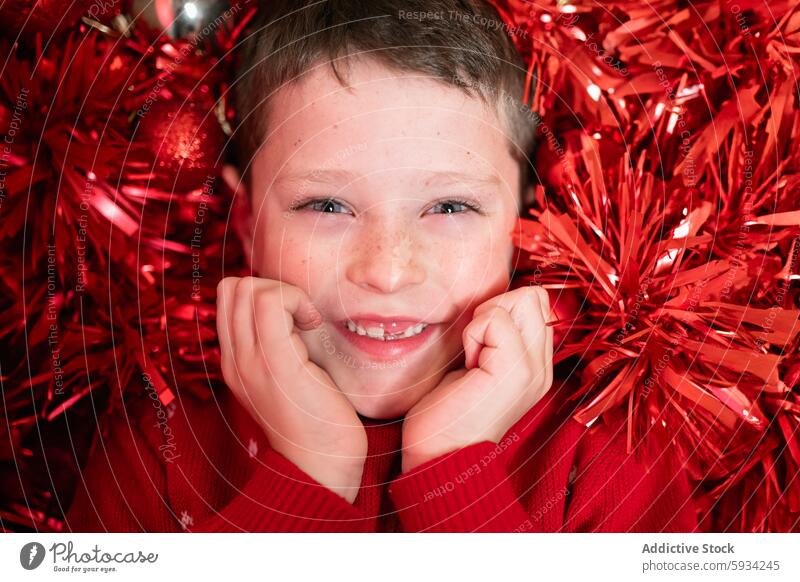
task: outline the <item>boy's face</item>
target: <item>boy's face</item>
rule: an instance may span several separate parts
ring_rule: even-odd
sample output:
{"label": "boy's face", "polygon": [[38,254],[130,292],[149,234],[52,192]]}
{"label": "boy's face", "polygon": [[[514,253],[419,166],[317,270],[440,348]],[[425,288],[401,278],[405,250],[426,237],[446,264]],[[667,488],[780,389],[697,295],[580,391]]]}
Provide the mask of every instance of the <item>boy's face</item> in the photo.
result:
{"label": "boy's face", "polygon": [[[374,418],[391,418],[403,415],[453,368],[463,366],[462,333],[478,303],[508,290],[514,250],[511,235],[516,224],[520,165],[511,155],[504,123],[479,98],[420,75],[398,73],[370,59],[350,62],[350,90],[343,88],[326,63],[270,97],[268,134],[252,165],[250,207],[240,185],[237,200],[245,205],[238,227],[254,274],[294,285],[306,291],[325,320],[318,329],[300,333],[312,360],[328,373],[361,415]],[[418,337],[396,340],[373,339],[348,330],[347,319],[366,327],[380,327],[376,316],[386,318],[385,331],[405,331],[411,322],[424,322],[428,325]],[[480,205],[478,213],[462,203]]]}

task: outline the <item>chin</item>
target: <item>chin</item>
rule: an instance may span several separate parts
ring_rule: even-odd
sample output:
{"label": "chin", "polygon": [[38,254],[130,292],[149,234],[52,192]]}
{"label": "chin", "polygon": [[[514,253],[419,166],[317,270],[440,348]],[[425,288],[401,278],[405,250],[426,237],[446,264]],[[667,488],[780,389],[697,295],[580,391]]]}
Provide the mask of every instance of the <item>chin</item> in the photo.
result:
{"label": "chin", "polygon": [[361,416],[378,420],[391,419],[402,417],[416,404],[416,401],[410,401],[406,398],[395,399],[390,396],[382,397],[354,396],[348,398],[355,409]]}

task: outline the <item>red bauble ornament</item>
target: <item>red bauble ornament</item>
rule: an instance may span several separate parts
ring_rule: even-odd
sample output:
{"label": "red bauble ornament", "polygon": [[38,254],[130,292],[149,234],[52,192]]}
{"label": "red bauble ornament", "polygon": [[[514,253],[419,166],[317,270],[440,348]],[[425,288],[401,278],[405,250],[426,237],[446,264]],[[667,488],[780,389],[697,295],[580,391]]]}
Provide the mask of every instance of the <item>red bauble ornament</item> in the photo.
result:
{"label": "red bauble ornament", "polygon": [[225,137],[215,116],[213,99],[204,97],[196,100],[175,100],[155,101],[143,114],[136,132],[136,142],[147,146],[153,154],[151,186],[182,192],[202,187],[203,182],[210,176],[214,177],[216,164],[225,142]]}

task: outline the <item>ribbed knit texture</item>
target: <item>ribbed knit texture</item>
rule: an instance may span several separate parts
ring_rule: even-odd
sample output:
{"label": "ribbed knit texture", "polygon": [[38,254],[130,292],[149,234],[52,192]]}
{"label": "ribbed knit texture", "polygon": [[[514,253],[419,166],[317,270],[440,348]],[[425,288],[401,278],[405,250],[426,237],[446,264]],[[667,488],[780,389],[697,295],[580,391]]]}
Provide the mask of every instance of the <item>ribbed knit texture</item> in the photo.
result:
{"label": "ribbed knit texture", "polygon": [[608,426],[598,423],[587,429],[573,420],[562,405],[563,394],[555,385],[544,399],[525,414],[498,443],[482,441],[433,459],[401,475],[401,419],[386,421],[364,419],[369,446],[360,490],[353,504],[323,486],[269,446],[263,432],[227,391],[206,402],[185,394],[164,411],[150,400],[127,405],[125,417],[113,418],[92,453],[67,516],[67,526],[71,531],[314,532],[416,532],[420,531],[565,532],[691,532],[699,529],[686,475],[670,450],[625,452],[624,425]]}

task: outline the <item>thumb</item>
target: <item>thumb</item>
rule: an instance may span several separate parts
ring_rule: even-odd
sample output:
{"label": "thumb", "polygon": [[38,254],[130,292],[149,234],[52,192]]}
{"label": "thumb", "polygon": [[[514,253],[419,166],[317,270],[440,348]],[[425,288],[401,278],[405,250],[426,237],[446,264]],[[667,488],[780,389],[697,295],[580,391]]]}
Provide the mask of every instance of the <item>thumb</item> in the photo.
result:
{"label": "thumb", "polygon": [[320,326],[323,321],[323,317],[312,302],[307,298],[304,299],[295,314],[295,323],[302,331],[310,331]]}

